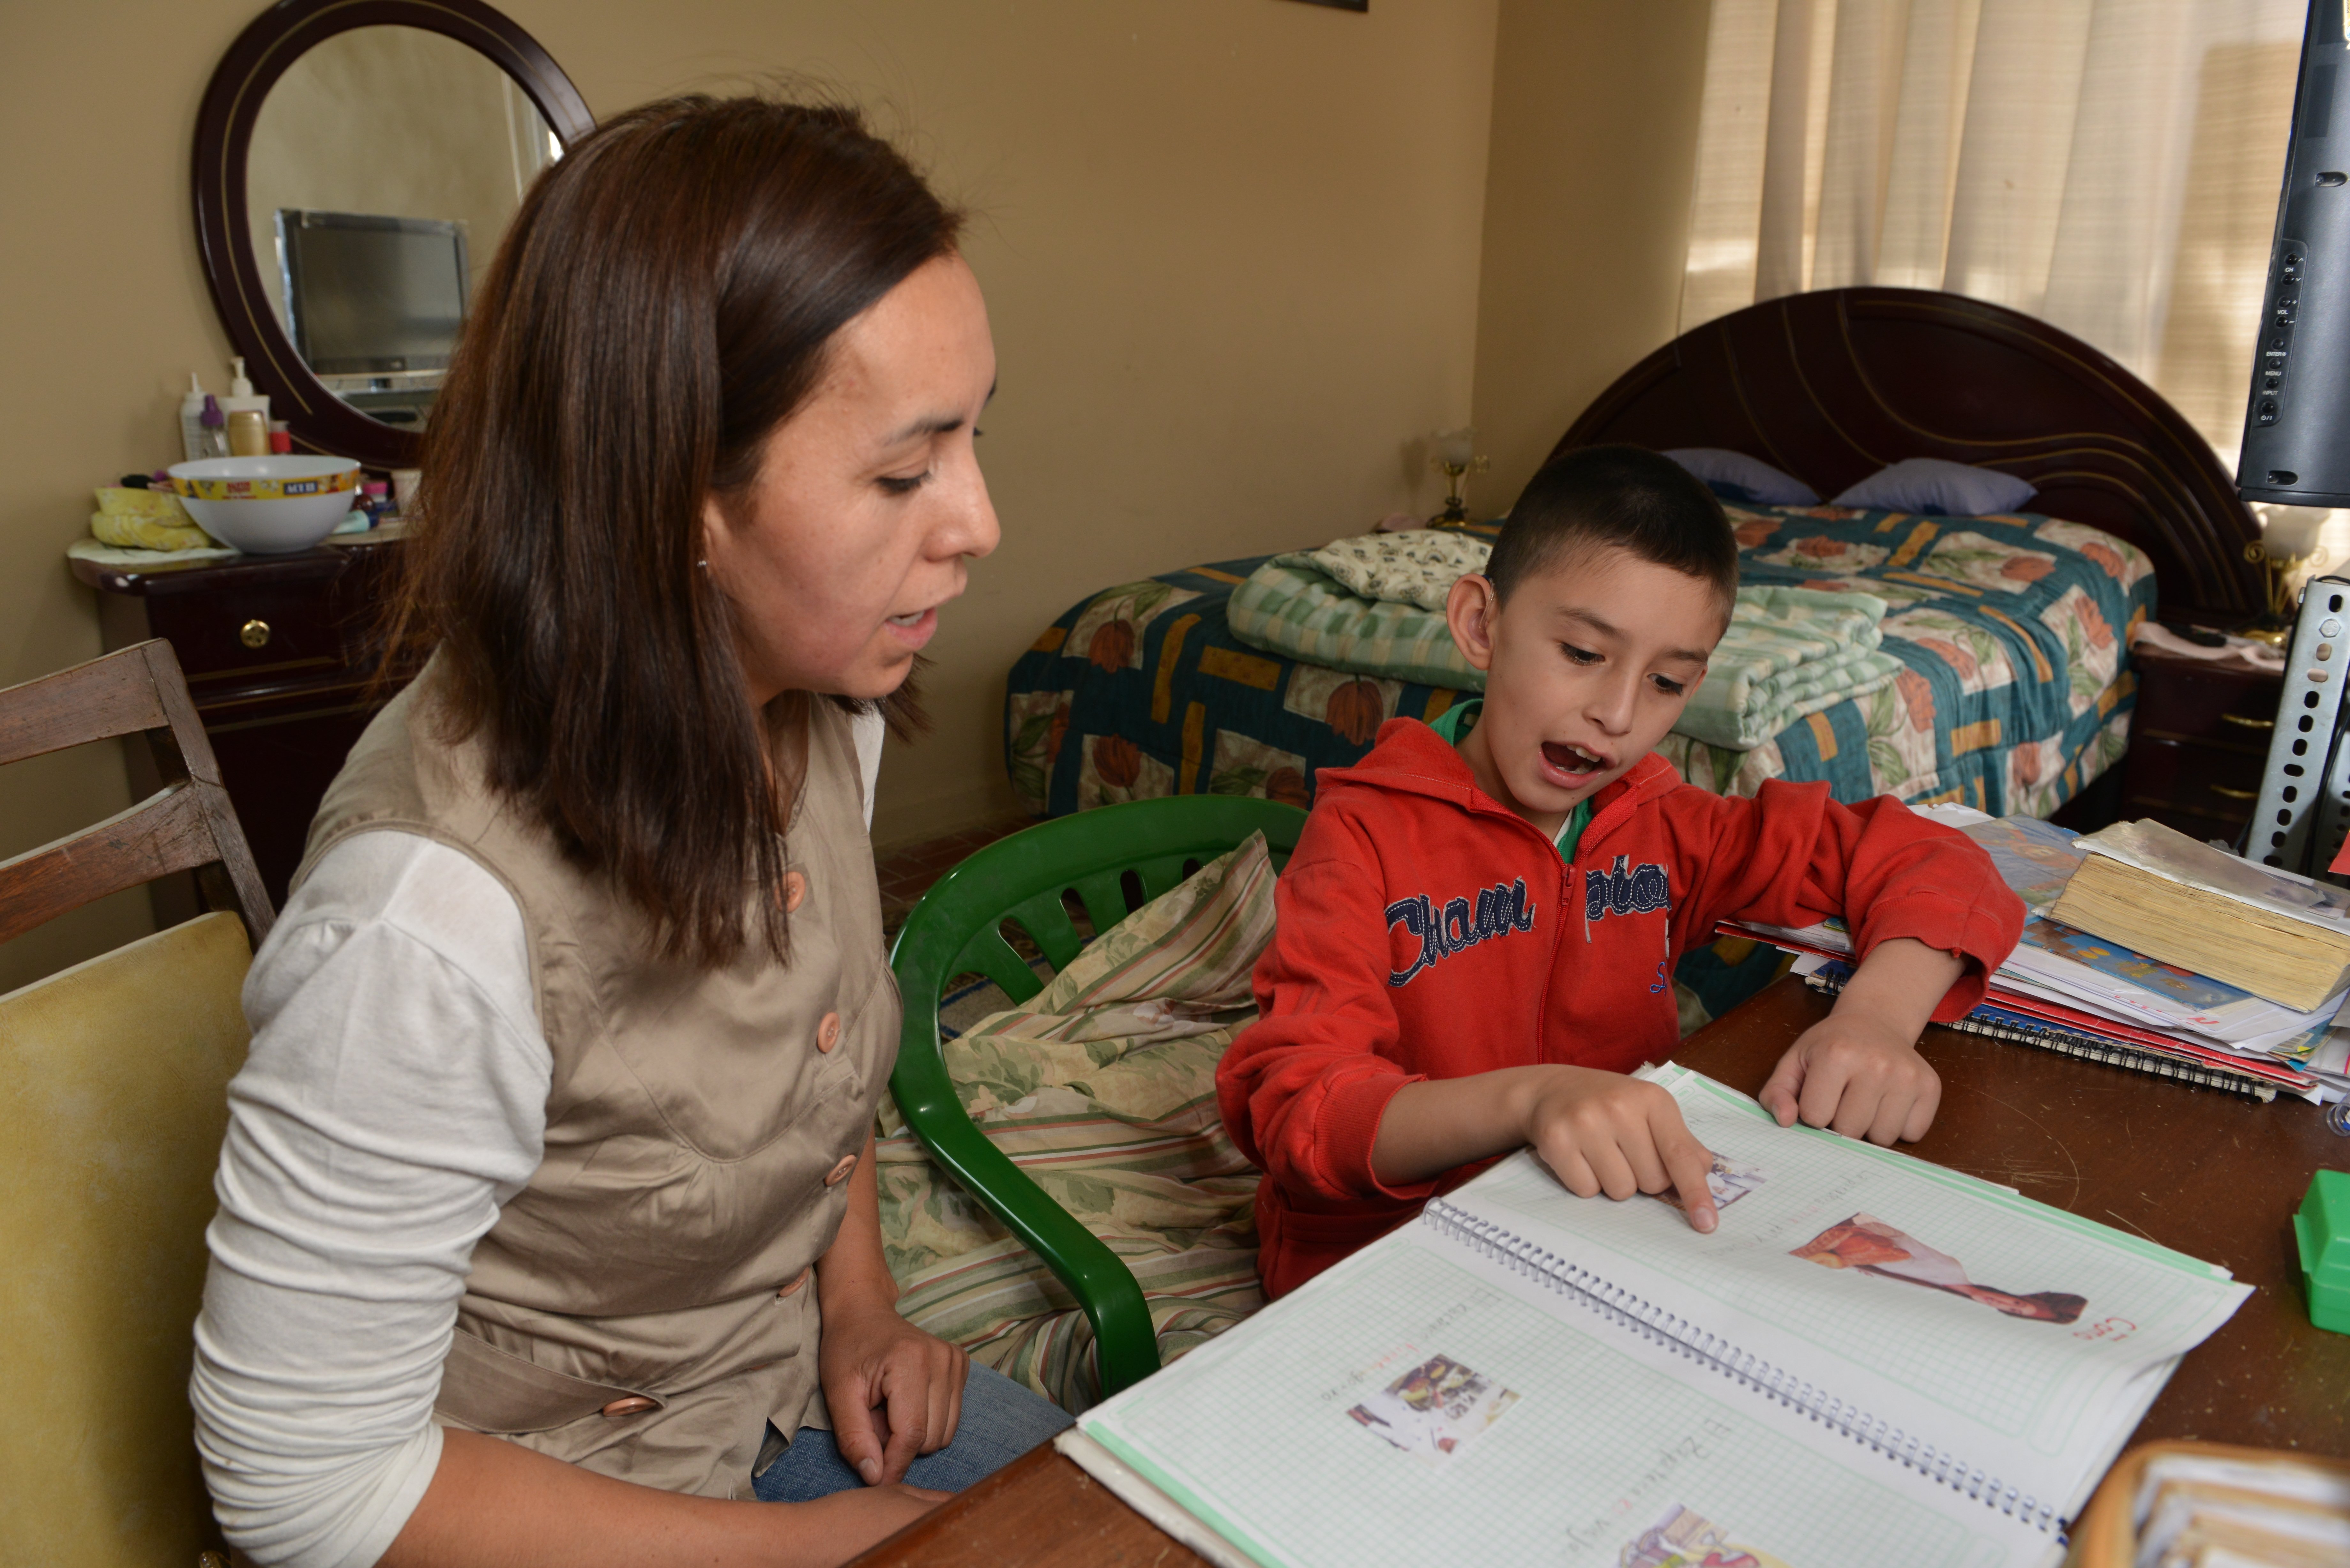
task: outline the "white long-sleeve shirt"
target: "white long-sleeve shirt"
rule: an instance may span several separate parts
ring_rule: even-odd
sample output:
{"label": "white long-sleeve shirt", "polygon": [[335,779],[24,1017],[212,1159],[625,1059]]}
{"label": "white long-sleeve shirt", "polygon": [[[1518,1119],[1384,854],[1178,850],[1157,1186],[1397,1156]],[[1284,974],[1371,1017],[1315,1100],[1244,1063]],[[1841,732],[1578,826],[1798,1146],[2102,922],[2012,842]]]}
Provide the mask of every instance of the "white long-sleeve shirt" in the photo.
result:
{"label": "white long-sleeve shirt", "polygon": [[[191,1392],[205,1474],[228,1540],[258,1563],[302,1568],[369,1568],[395,1539],[426,1490],[440,1458],[441,1432],[430,1418],[473,1247],[540,1164],[553,1061],[536,1016],[527,936],[518,906],[496,879],[465,854],[416,835],[384,830],[352,836],[325,857],[288,903],[255,961],[243,996],[254,1036],[246,1064],[233,1081]],[[883,730],[878,718],[856,724],[868,824]]]}

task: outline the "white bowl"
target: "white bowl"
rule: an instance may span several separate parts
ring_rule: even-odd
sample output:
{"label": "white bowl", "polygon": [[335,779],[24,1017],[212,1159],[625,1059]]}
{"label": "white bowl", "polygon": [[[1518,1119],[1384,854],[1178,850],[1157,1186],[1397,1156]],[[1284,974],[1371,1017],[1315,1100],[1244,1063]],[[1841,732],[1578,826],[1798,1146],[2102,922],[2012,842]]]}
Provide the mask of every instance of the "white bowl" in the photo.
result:
{"label": "white bowl", "polygon": [[347,459],[315,456],[272,455],[203,459],[172,464],[167,472],[184,506],[204,531],[227,545],[252,554],[292,553],[311,547],[328,536],[349,514],[359,488],[360,464]]}

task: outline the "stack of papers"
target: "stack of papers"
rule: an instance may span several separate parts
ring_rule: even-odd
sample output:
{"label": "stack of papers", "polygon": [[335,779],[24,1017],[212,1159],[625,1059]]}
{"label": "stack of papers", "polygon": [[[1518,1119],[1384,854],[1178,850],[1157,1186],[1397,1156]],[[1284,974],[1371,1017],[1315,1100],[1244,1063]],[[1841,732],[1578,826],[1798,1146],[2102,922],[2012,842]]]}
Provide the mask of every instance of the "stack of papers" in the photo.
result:
{"label": "stack of papers", "polygon": [[[2033,818],[1994,818],[1961,806],[1924,807],[1922,814],[1968,834],[1990,853],[2008,884],[2026,903],[2029,913],[2018,948],[1991,978],[1983,1013],[1993,1023],[2022,1020],[2024,1024],[2241,1075],[2321,1103],[2350,1096],[2350,1021],[2340,1018],[2346,992],[2339,992],[2311,1011],[2297,1011],[2060,924],[2047,915],[2085,853],[2070,831]],[[1799,929],[1724,921],[1721,931],[1770,942],[1797,955],[1797,971],[1835,983],[1847,974],[1853,947],[1843,920],[1833,919]]]}

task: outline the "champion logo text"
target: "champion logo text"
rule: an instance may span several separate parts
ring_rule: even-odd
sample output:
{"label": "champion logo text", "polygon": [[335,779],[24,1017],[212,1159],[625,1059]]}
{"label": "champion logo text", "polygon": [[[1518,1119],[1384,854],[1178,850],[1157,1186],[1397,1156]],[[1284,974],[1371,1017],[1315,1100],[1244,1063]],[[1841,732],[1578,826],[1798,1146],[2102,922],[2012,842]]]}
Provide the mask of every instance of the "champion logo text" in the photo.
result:
{"label": "champion logo text", "polygon": [[1390,931],[1399,925],[1421,945],[1409,968],[1390,971],[1388,985],[1402,987],[1426,968],[1489,939],[1534,929],[1536,911],[1523,877],[1511,883],[1476,890],[1471,897],[1453,897],[1440,905],[1425,894],[1392,902],[1385,911]]}
{"label": "champion logo text", "polygon": [[1664,866],[1648,862],[1627,869],[1628,856],[1617,856],[1609,871],[1589,871],[1585,874],[1587,919],[1597,920],[1611,913],[1619,916],[1669,909],[1670,901],[1669,883]]}

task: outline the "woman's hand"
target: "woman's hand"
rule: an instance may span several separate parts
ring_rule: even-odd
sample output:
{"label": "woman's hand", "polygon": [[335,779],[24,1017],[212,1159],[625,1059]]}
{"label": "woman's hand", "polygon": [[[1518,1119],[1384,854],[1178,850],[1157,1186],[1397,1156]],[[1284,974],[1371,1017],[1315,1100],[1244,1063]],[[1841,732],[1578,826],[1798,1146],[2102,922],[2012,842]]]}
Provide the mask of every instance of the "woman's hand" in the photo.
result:
{"label": "woman's hand", "polygon": [[846,1214],[832,1246],[816,1263],[821,1317],[818,1370],[839,1454],[870,1486],[900,1481],[916,1455],[944,1448],[955,1432],[969,1359],[963,1351],[909,1324],[894,1309],[898,1293],[881,1246],[874,1139],[869,1135],[848,1180]]}
{"label": "woman's hand", "polygon": [[836,1448],[869,1486],[900,1481],[916,1456],[943,1448],[954,1436],[968,1365],[966,1353],[908,1324],[889,1303],[874,1301],[844,1319],[835,1317],[828,1300],[819,1351],[819,1376],[833,1424]]}

